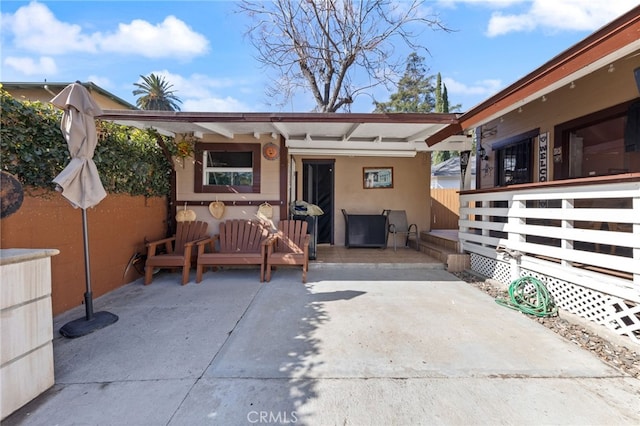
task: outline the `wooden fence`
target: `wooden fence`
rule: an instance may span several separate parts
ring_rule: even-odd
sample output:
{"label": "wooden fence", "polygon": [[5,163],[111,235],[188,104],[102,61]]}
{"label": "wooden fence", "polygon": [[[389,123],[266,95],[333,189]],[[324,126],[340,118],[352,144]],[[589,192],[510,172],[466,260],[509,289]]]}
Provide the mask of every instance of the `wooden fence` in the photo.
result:
{"label": "wooden fence", "polygon": [[458,190],[454,189],[431,188],[431,229],[458,229],[459,211],[460,204]]}

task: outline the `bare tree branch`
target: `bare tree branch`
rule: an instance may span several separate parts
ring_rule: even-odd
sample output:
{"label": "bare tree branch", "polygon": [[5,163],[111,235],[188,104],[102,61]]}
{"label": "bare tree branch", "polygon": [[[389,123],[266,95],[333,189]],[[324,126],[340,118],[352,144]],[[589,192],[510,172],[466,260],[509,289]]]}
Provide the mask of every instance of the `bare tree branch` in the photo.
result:
{"label": "bare tree branch", "polygon": [[[315,98],[317,112],[335,112],[342,108],[348,109],[357,96],[378,85],[394,83],[400,74],[403,62],[394,49],[394,44],[400,41],[415,51],[429,51],[425,46],[417,46],[415,40],[426,29],[449,31],[436,16],[426,14],[422,8],[423,2],[419,0],[398,1],[394,0],[275,0],[268,2],[257,0],[242,0],[239,4],[239,11],[248,15],[252,19],[247,34],[256,50],[256,57],[264,67],[275,71],[268,93],[286,102],[302,88]],[[366,76],[364,83],[354,78],[356,73]]]}

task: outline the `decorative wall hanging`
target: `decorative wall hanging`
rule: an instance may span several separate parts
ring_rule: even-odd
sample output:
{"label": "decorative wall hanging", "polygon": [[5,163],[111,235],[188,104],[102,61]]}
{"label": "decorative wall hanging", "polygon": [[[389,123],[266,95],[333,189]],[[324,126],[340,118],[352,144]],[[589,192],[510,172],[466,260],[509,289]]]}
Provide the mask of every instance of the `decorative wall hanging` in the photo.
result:
{"label": "decorative wall hanging", "polygon": [[368,167],[363,167],[363,188],[367,189],[382,188],[393,188],[393,167],[380,167],[376,168]]}
{"label": "decorative wall hanging", "polygon": [[185,203],[184,208],[184,209],[177,212],[176,217],[176,221],[179,222],[195,221],[197,216],[196,215],[195,211],[188,209],[187,208],[187,203]]}
{"label": "decorative wall hanging", "polygon": [[264,202],[259,206],[258,211],[258,217],[269,219],[273,218],[273,208],[268,202]]}
{"label": "decorative wall hanging", "polygon": [[280,151],[280,147],[273,143],[272,142],[265,144],[263,147],[263,155],[265,159],[270,160],[275,160],[279,158]]}
{"label": "decorative wall hanging", "polygon": [[219,220],[220,219],[224,216],[225,208],[225,204],[221,201],[216,200],[216,201],[210,203],[209,206],[209,210],[211,214],[214,218]]}

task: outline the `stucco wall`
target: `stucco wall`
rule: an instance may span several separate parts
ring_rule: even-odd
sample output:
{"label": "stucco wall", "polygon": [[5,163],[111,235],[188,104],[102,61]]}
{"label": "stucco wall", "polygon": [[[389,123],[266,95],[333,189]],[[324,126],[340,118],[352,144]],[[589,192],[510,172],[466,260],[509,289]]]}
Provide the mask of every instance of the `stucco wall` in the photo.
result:
{"label": "stucco wall", "polygon": [[[83,303],[85,290],[84,251],[81,209],[74,209],[58,192],[29,191],[35,196],[26,196],[20,209],[12,215],[0,220],[0,247],[5,248],[51,248],[60,250],[60,254],[51,258],[52,268],[52,302],[54,315],[58,314]],[[165,198],[134,197],[110,193],[98,206],[87,210],[92,288],[94,299],[140,277],[135,268],[131,268],[125,276],[125,269],[134,252],[146,254],[145,239],[149,241],[165,237],[166,231],[167,202]]]}
{"label": "stucco wall", "polygon": [[[575,81],[575,87],[565,86],[547,95],[544,102],[540,99],[522,106],[522,112],[514,111],[485,125],[484,129],[488,136],[482,139],[482,144],[487,150],[490,160],[481,162],[478,173],[481,177],[481,188],[493,187],[495,176],[495,170],[489,168],[495,164],[495,152],[490,148],[493,143],[498,142],[534,129],[539,128],[541,133],[549,133],[548,147],[551,155],[554,144],[554,129],[556,125],[593,113],[638,97],[638,92],[633,75],[633,69],[640,66],[640,57],[636,56],[632,59],[615,62],[615,71],[609,73],[607,68],[598,70],[587,76]],[[550,158],[548,165],[548,174],[550,181],[553,176],[554,159]],[[534,155],[534,181],[538,181],[537,172],[538,168],[537,155]],[[537,140],[534,146],[534,152],[538,152]]]}
{"label": "stucco wall", "polygon": [[[196,212],[197,220],[209,222],[209,228],[212,234],[217,232],[221,221],[236,219],[256,219],[258,208],[262,201],[275,201],[280,199],[280,160],[267,160],[260,154],[261,170],[261,186],[260,193],[222,193],[218,194],[208,193],[194,193],[194,166],[196,159],[188,158],[184,160],[176,159],[176,174],[177,186],[176,196],[178,209],[184,209],[183,201],[200,201],[202,205],[189,205],[188,208]],[[259,143],[263,146],[268,143],[280,144],[279,138],[274,139],[269,135],[261,135],[258,139],[251,135],[236,135],[233,140],[220,136],[206,135],[202,142],[239,143]],[[225,213],[221,220],[215,219],[210,213],[208,207],[211,202],[217,200],[225,203]],[[279,220],[279,206],[273,204],[274,224]],[[234,206],[234,202],[253,202],[253,205],[242,205]]]}
{"label": "stucco wall", "polygon": [[[416,223],[420,231],[429,229],[430,219],[429,193],[430,189],[430,153],[419,153],[415,158],[354,157],[338,156],[334,157],[294,156],[280,160],[270,161],[261,156],[261,190],[260,194],[246,193],[194,193],[194,162],[202,159],[176,160],[177,200],[177,208],[184,208],[184,201],[189,202],[188,209],[194,210],[198,219],[209,223],[210,234],[217,233],[220,221],[235,219],[255,219],[259,204],[263,201],[291,200],[289,195],[293,176],[290,170],[297,170],[296,199],[302,199],[303,159],[335,159],[335,181],[334,242],[338,245],[344,245],[344,220],[341,209],[345,209],[351,213],[380,213],[383,209],[406,210],[410,223]],[[389,189],[363,189],[363,169],[365,167],[394,167],[394,187]],[[263,146],[271,142],[281,145],[283,141],[268,134],[261,135],[257,138],[251,135],[235,135],[232,140],[221,136],[206,135],[202,142],[236,143],[259,143]],[[221,220],[214,219],[208,209],[209,203],[216,200],[225,202],[225,214]],[[273,203],[273,224],[277,225],[280,219],[279,207]],[[280,194],[281,182],[281,175],[286,182],[284,194]],[[251,202],[252,205],[234,205],[234,202]],[[296,163],[292,169],[291,161]]]}
{"label": "stucco wall", "polygon": [[[385,209],[400,210],[406,210],[409,223],[416,223],[420,231],[428,230],[430,222],[430,205],[429,201],[430,183],[430,153],[419,153],[415,158],[353,157],[335,157],[335,176],[334,244],[339,245],[344,245],[345,222],[341,210],[345,209],[350,213],[377,214]],[[363,167],[393,167],[393,188],[377,189],[363,189]],[[297,198],[302,200],[302,160],[318,158],[319,157],[295,157],[297,171],[299,169],[297,186],[298,190]]]}

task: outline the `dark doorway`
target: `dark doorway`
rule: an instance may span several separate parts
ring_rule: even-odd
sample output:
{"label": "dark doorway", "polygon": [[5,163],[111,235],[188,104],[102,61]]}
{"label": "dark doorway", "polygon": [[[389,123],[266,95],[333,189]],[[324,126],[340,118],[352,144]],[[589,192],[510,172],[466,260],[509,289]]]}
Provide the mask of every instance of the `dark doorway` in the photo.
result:
{"label": "dark doorway", "polygon": [[325,213],[318,217],[318,230],[317,243],[334,243],[333,233],[334,191],[334,170],[335,160],[303,160],[303,200],[319,206]]}

